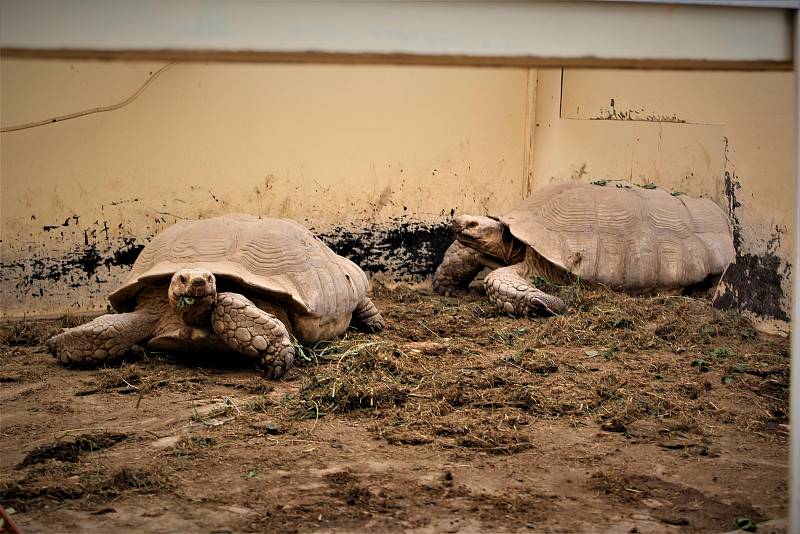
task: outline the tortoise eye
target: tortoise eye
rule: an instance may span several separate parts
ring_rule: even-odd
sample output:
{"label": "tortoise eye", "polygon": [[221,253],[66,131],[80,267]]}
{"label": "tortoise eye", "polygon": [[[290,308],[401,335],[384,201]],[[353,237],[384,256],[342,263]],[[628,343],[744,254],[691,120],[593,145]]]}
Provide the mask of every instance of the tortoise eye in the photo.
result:
{"label": "tortoise eye", "polygon": [[188,279],[186,275],[185,274],[181,274],[179,278],[181,283],[185,283],[184,284],[188,282]]}
{"label": "tortoise eye", "polygon": [[471,222],[467,224],[467,228],[474,228],[478,226],[478,222],[474,221]]}

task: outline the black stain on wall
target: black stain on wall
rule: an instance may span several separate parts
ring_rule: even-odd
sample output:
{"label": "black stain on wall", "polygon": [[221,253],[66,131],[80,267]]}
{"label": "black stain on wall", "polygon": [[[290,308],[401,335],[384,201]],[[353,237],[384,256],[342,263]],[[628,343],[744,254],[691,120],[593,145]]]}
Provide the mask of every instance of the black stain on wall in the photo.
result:
{"label": "black stain on wall", "polygon": [[107,253],[101,253],[96,243],[77,246],[70,252],[60,257],[35,257],[19,261],[0,264],[2,271],[2,279],[16,279],[15,287],[25,293],[32,292],[38,285],[40,297],[44,293],[40,282],[64,285],[71,288],[78,288],[88,284],[104,283],[106,281],[99,277],[104,267],[108,272],[113,267],[131,267],[144,245],[131,238],[124,238]]}
{"label": "black stain on wall", "polygon": [[375,224],[360,228],[337,227],[324,233],[317,233],[318,237],[337,253],[350,259],[364,270],[373,273],[390,273],[397,281],[414,282],[431,275],[442,260],[444,253],[453,241],[452,226],[447,222],[429,224],[398,219],[384,225]]}
{"label": "black stain on wall", "polygon": [[600,111],[601,115],[597,117],[593,117],[589,120],[623,120],[640,121],[659,122],[686,123],[686,120],[678,118],[675,114],[669,115],[662,115],[646,112],[644,108],[636,109],[629,109],[626,111],[617,109],[615,99],[611,97],[609,108],[601,107]]}
{"label": "black stain on wall", "polygon": [[[75,215],[67,218],[62,224],[52,225],[47,225],[43,226],[43,231],[47,232],[63,227],[67,227],[70,225],[70,221],[74,221],[74,224],[77,224],[79,221],[79,216]],[[35,220],[35,216],[32,216],[32,220]]]}
{"label": "black stain on wall", "polygon": [[[350,259],[367,272],[388,273],[398,281],[415,282],[430,276],[441,261],[445,251],[453,241],[450,222],[425,223],[399,218],[387,223],[348,228],[338,227],[317,235],[337,253]],[[140,239],[130,237],[98,239],[106,236],[107,223],[99,221],[91,228],[80,230],[74,235],[80,240],[71,251],[61,256],[30,256],[18,261],[0,263],[0,280],[11,281],[20,294],[44,297],[51,292],[63,294],[64,290],[83,288],[91,293],[98,294],[105,290],[102,285],[107,282],[105,275],[115,267],[130,268],[151,236]]]}
{"label": "black stain on wall", "polygon": [[728,212],[732,224],[733,240],[736,253],[735,262],[728,267],[722,278],[723,293],[715,299],[714,305],[723,309],[735,308],[752,312],[758,316],[786,321],[790,319],[783,307],[785,296],[782,286],[783,277],[790,277],[791,266],[787,264],[781,270],[781,258],[774,253],[780,245],[783,230],[776,227],[774,233],[767,242],[767,250],[761,255],[743,251],[742,227],[737,211],[742,205],[737,199],[737,192],[741,187],[739,180],[733,172],[726,170],[724,175],[725,185],[724,191],[728,202]]}

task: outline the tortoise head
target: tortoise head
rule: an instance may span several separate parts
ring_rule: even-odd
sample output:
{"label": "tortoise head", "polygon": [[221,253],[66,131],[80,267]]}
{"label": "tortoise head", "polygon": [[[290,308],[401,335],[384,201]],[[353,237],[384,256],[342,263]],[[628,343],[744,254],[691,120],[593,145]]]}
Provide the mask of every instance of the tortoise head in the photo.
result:
{"label": "tortoise head", "polygon": [[215,276],[209,270],[192,268],[194,269],[182,269],[175,272],[169,285],[168,296],[170,307],[183,317],[186,324],[197,324],[211,309],[216,300],[217,293]]}
{"label": "tortoise head", "polygon": [[511,247],[511,238],[506,231],[505,225],[496,219],[484,216],[460,215],[453,220],[453,228],[456,239],[462,244],[480,252],[498,258],[505,259]]}

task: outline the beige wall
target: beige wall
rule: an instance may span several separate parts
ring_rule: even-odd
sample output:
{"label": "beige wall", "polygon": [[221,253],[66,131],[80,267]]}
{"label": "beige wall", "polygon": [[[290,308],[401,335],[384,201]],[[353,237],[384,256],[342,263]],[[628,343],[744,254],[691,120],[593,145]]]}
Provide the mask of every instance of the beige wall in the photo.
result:
{"label": "beige wall", "polygon": [[[356,227],[401,220],[405,224],[443,224],[452,211],[500,210],[522,198],[527,70],[504,69],[206,64],[178,64],[166,71],[129,106],[37,128],[2,134],[3,313],[8,315],[58,313],[70,309],[105,309],[105,295],[124,273],[131,248],[175,220],[238,211],[298,219],[322,231],[349,225]],[[2,60],[2,123],[4,127],[122,101],[162,64],[25,60]]]}
{"label": "beige wall", "polygon": [[[4,316],[59,314],[66,311],[104,309],[106,293],[120,281],[137,251],[155,232],[177,220],[237,211],[296,218],[350,252],[368,269],[425,276],[448,240],[446,226],[452,212],[499,213],[517,203],[528,190],[554,180],[612,178],[655,183],[695,195],[709,196],[726,208],[732,207],[740,243],[739,270],[733,272],[734,303],[781,320],[789,305],[788,264],[792,239],[793,158],[792,83],[791,73],[650,72],[568,69],[541,70],[414,67],[211,64],[172,65],[127,107],[0,136],[0,162],[3,270],[0,276]],[[149,63],[3,59],[0,63],[0,109],[3,127],[123,101],[163,64]],[[746,282],[751,270],[757,270],[760,283]]]}
{"label": "beige wall", "polygon": [[[643,184],[650,182],[689,194],[710,197],[731,213],[737,247],[737,262],[724,276],[728,292],[719,303],[750,309],[762,318],[788,320],[791,291],[790,279],[793,233],[795,140],[792,73],[681,72],[565,69],[551,69],[538,72],[536,119],[533,137],[533,163],[530,179],[533,188],[555,181],[620,178]],[[784,330],[786,326],[779,321],[771,325]]]}

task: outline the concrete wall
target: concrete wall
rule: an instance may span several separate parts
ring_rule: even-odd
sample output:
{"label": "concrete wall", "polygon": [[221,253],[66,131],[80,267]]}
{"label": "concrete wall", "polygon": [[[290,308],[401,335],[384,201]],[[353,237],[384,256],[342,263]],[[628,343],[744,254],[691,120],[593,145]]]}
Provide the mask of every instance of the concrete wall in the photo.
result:
{"label": "concrete wall", "polygon": [[[122,280],[138,252],[156,232],[177,220],[237,211],[298,219],[369,271],[408,281],[419,281],[432,272],[450,240],[447,224],[453,212],[500,213],[517,203],[531,189],[554,180],[616,178],[655,183],[696,195],[707,195],[731,211],[737,236],[738,264],[726,276],[730,290],[722,304],[746,308],[765,318],[787,319],[793,180],[792,78],[790,73],[724,73],[527,69],[222,64],[171,65],[126,107],[2,135],[0,151],[3,317],[45,315],[105,309],[105,295]],[[164,63],[4,59],[0,64],[0,110],[4,127],[122,102]]]}
{"label": "concrete wall", "polygon": [[[105,309],[105,294],[122,279],[138,251],[154,233],[177,220],[238,211],[299,219],[373,271],[388,269],[409,280],[432,270],[446,244],[446,224],[453,211],[498,211],[522,198],[527,71],[508,69],[194,64],[171,66],[129,106],[45,126],[2,134],[2,288],[5,316],[55,314],[71,310]],[[4,127],[122,101],[136,90],[162,64],[20,60],[2,60],[2,122]]]}
{"label": "concrete wall", "polygon": [[731,266],[723,278],[725,286],[717,305],[748,310],[765,322],[763,326],[786,330],[790,306],[794,195],[794,155],[795,151],[793,73],[686,72],[611,70],[551,69],[538,71],[536,117],[533,135],[533,163],[529,179],[533,188],[555,181],[620,178],[643,184],[650,182],[692,195],[710,197],[730,213],[737,253],[736,264]]}

